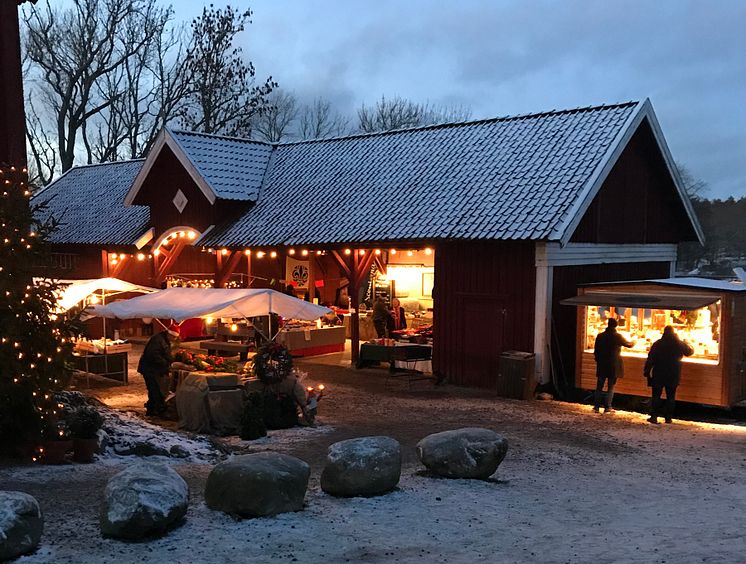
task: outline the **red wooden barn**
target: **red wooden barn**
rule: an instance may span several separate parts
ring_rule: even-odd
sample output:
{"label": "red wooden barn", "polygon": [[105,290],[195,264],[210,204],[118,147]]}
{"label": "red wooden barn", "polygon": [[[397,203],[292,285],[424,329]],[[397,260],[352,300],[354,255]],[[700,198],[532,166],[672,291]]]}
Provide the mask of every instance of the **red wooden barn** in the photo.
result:
{"label": "red wooden barn", "polygon": [[[195,284],[273,286],[282,289],[290,280],[286,266],[307,261],[309,276],[301,285],[324,302],[334,302],[346,285],[354,309],[363,297],[359,292],[372,268],[399,278],[395,290],[432,309],[434,320],[433,370],[460,385],[492,386],[502,350],[536,352],[538,374],[545,383],[553,372],[574,375],[576,310],[559,306],[559,300],[575,294],[577,285],[594,282],[667,277],[673,272],[677,242],[702,240],[702,234],[649,101],[635,102],[321,140],[276,144],[164,129],[145,160],[76,167],[36,195],[63,224],[55,236],[56,260],[50,272],[62,278],[87,278],[108,275],[155,286],[177,278]],[[357,353],[360,327],[355,319],[352,328],[353,359]]]}

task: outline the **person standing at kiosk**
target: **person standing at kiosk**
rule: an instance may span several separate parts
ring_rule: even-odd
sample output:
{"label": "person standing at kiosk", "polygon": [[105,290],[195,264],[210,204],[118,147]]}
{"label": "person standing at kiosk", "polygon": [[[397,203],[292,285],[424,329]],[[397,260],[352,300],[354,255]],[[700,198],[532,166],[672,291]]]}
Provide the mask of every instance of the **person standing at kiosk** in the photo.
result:
{"label": "person standing at kiosk", "polygon": [[672,326],[666,326],[660,339],[653,344],[649,352],[644,368],[644,374],[652,388],[651,414],[648,421],[654,424],[658,423],[657,417],[660,411],[662,393],[665,388],[666,395],[666,403],[664,413],[666,423],[672,423],[672,417],[675,406],[676,390],[680,381],[681,359],[685,356],[691,356],[695,350],[685,341],[679,339]]}
{"label": "person standing at kiosk", "polygon": [[607,382],[607,392],[604,413],[613,413],[612,403],[616,381],[623,376],[623,365],[621,357],[621,346],[631,348],[634,344],[615,331],[618,324],[616,318],[609,318],[606,330],[598,335],[595,342],[594,355],[596,362],[596,368],[597,384],[594,399],[594,412],[599,412],[602,398],[604,383]]}

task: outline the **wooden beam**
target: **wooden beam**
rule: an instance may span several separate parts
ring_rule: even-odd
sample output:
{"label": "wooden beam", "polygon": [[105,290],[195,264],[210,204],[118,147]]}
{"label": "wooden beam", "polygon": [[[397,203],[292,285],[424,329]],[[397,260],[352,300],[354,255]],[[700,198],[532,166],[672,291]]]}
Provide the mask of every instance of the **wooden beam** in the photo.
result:
{"label": "wooden beam", "polygon": [[233,251],[218,274],[216,272],[215,285],[216,288],[223,288],[238,265],[242,256],[242,251]]}
{"label": "wooden beam", "polygon": [[110,272],[109,276],[114,278],[118,278],[121,274],[126,264],[128,263],[129,255],[125,255],[125,258],[118,258],[117,264],[114,267]]}
{"label": "wooden beam", "polygon": [[363,279],[368,273],[375,256],[374,252],[371,249],[370,251],[366,251],[366,253],[363,257],[359,262],[357,272],[357,278],[356,285],[359,287]]}
{"label": "wooden beam", "polygon": [[381,274],[386,275],[387,273],[387,269],[386,265],[383,261],[381,256],[377,255],[375,255],[374,260],[376,264],[378,269],[381,273]]}
{"label": "wooden beam", "polygon": [[168,254],[165,259],[158,268],[156,279],[158,286],[163,281],[168,273],[175,263],[185,246],[184,242],[178,241],[173,248]]}
{"label": "wooden beam", "polygon": [[340,255],[338,251],[334,250],[330,252],[336,261],[339,265],[344,275],[349,279],[351,276],[351,270],[350,266],[346,260]]}

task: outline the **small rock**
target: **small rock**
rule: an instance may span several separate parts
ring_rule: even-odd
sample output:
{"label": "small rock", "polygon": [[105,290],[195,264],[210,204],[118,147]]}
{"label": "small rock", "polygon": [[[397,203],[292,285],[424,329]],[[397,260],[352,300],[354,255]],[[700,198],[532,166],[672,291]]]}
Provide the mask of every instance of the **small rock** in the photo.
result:
{"label": "small rock", "polygon": [[401,448],[397,441],[389,437],[379,436],[351,439],[335,443],[329,447],[326,464],[321,476],[321,486],[324,491],[332,495],[346,497],[379,495],[390,491],[395,488],[399,481],[401,472]]}
{"label": "small rock", "polygon": [[17,491],[0,491],[0,561],[10,560],[33,551],[38,546],[43,530],[43,517],[37,500],[30,495]]}
{"label": "small rock", "polygon": [[508,447],[507,441],[500,435],[489,429],[477,428],[464,428],[430,435],[420,441],[417,445],[417,451],[420,461],[432,472],[441,476],[453,478],[468,478],[487,479],[493,474],[506,455]]}
{"label": "small rock", "polygon": [[178,458],[187,458],[190,456],[190,452],[185,448],[181,445],[177,444],[173,444],[169,450],[170,456]]}
{"label": "small rock", "polygon": [[205,489],[205,502],[209,508],[231,514],[247,517],[267,516],[285,512],[298,511],[302,509],[310,473],[310,467],[304,461],[288,455],[270,452],[262,452],[238,456],[216,465],[208,477]]}
{"label": "small rock", "polygon": [[139,539],[162,533],[177,524],[185,516],[188,505],[188,485],[170,466],[140,461],[112,477],[106,487],[100,523],[103,536],[130,539]]}
{"label": "small rock", "polygon": [[169,451],[163,447],[151,443],[146,441],[142,441],[126,444],[119,444],[114,446],[114,450],[117,455],[128,456],[130,455],[148,457],[146,456],[170,456]]}

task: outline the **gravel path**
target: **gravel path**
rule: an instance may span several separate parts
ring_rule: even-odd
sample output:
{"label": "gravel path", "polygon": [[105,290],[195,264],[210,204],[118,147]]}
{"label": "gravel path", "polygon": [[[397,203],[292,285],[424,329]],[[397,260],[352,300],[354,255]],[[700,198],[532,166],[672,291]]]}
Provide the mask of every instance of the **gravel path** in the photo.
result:
{"label": "gravel path", "polygon": [[[557,402],[521,402],[496,398],[486,392],[446,387],[435,388],[428,382],[388,382],[383,370],[348,370],[332,358],[327,365],[305,363],[311,381],[326,383],[330,394],[323,400],[320,417],[328,432],[295,433],[295,440],[245,446],[249,451],[270,449],[294,454],[313,466],[306,511],[266,519],[238,521],[205,508],[202,491],[211,465],[174,463],[174,468],[189,482],[192,502],[184,525],[164,537],[141,543],[126,543],[100,538],[97,521],[101,494],[107,479],[127,462],[112,461],[85,466],[0,468],[1,488],[23,490],[39,498],[46,516],[45,534],[39,552],[18,562],[232,562],[236,561],[363,562],[587,562],[741,562],[746,549],[743,521],[746,510],[746,489],[742,483],[746,464],[746,427],[685,422],[651,427],[640,414],[595,415],[587,406]],[[328,444],[348,437],[385,434],[401,441],[404,457],[401,485],[393,494],[373,499],[333,499],[319,490],[319,478]],[[507,436],[510,446],[507,458],[491,481],[439,480],[422,475],[413,450],[417,441],[429,433],[467,426],[488,426]]]}

